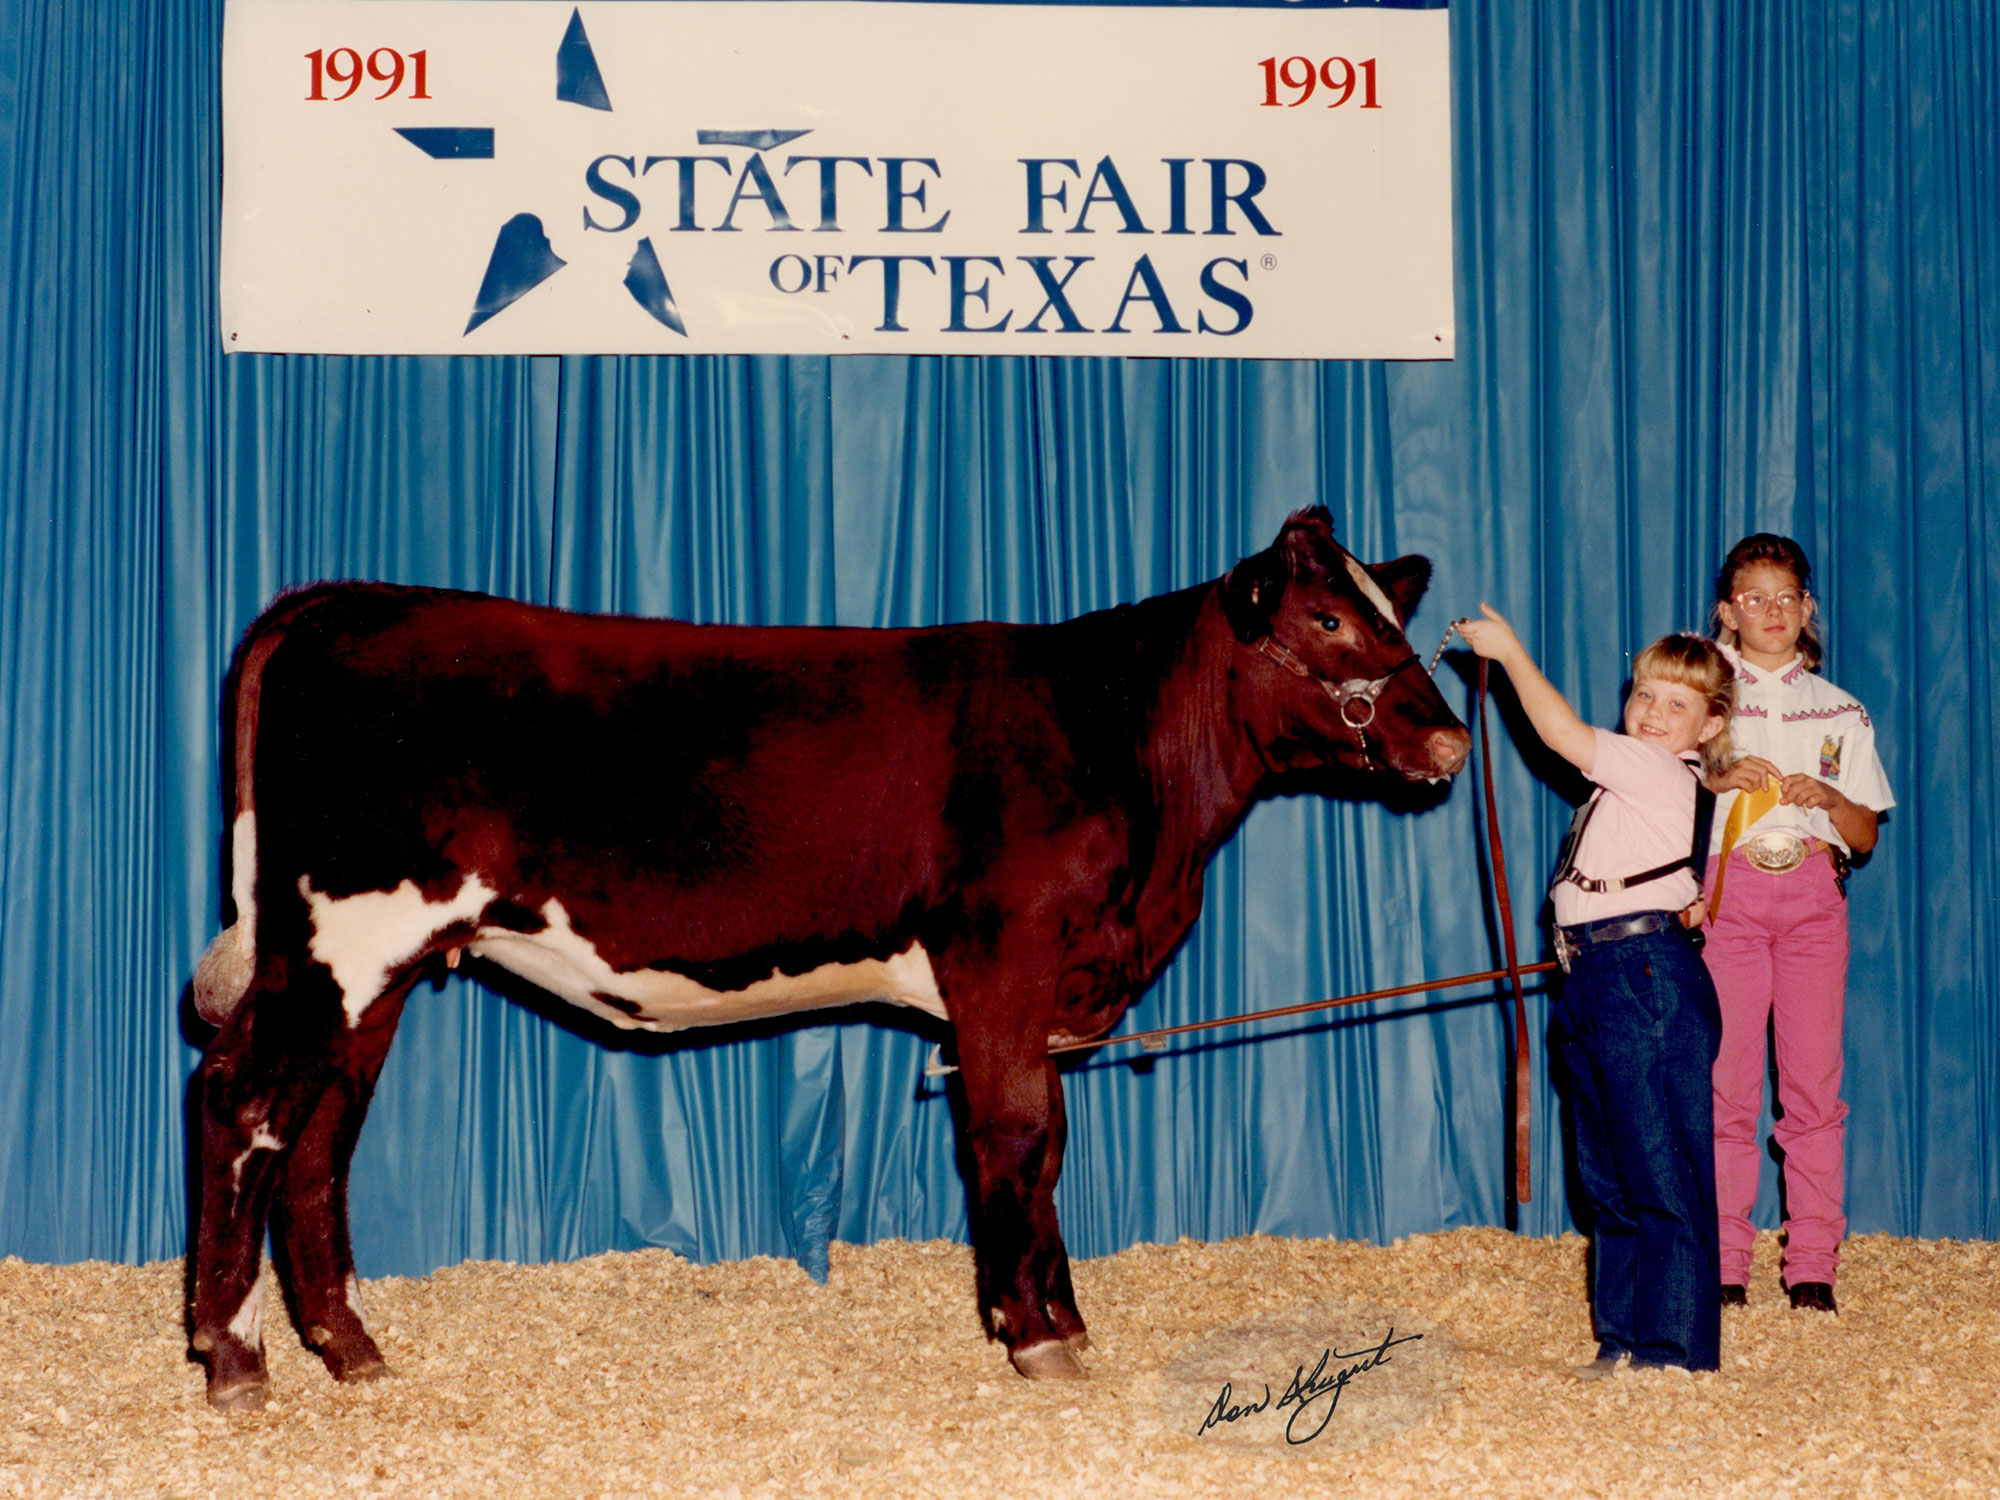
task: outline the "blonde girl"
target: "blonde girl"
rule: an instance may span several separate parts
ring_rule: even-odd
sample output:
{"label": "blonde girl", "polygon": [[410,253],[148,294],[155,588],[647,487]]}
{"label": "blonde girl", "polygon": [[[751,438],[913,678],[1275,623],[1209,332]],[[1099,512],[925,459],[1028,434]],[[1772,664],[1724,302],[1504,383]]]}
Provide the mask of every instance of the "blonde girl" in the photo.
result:
{"label": "blonde girl", "polygon": [[1472,649],[1505,667],[1528,719],[1545,742],[1598,786],[1573,826],[1552,889],[1556,944],[1568,973],[1552,1017],[1550,1039],[1569,1076],[1579,1173],[1590,1213],[1597,1359],[1575,1372],[1586,1379],[1611,1373],[1622,1361],[1710,1370],[1719,1364],[1719,1314],[1710,1078],[1721,1026],[1713,987],[1681,913],[1696,900],[1705,838],[1700,823],[1704,753],[1723,763],[1733,699],[1733,677],[1716,644],[1693,635],[1666,636],[1638,656],[1619,735],[1585,724],[1536,666],[1504,618],[1482,604],[1483,619],[1457,625]]}

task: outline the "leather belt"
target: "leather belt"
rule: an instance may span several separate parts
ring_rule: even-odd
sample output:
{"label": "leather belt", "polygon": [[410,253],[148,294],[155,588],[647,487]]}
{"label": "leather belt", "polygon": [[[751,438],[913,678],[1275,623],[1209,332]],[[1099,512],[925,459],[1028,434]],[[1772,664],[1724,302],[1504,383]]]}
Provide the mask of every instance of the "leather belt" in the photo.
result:
{"label": "leather belt", "polygon": [[1559,961],[1565,973],[1569,972],[1574,959],[1589,947],[1662,931],[1681,930],[1678,912],[1648,911],[1630,915],[1554,928],[1555,945]]}

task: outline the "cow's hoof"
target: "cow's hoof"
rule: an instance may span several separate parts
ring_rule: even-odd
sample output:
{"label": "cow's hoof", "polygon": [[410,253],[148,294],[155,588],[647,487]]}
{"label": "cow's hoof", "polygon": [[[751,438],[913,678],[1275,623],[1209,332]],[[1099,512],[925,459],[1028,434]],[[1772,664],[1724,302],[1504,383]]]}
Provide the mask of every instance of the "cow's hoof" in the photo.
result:
{"label": "cow's hoof", "polygon": [[1010,1350],[1009,1359],[1022,1376],[1031,1379],[1071,1379],[1086,1378],[1087,1372],[1071,1345],[1059,1340],[1048,1340],[1033,1345]]}
{"label": "cow's hoof", "polygon": [[191,1347],[207,1366],[206,1396],[210,1405],[220,1412],[247,1412],[262,1410],[268,1398],[268,1373],[260,1348],[252,1348],[231,1335],[197,1331],[190,1341]]}
{"label": "cow's hoof", "polygon": [[238,1382],[225,1386],[211,1385],[207,1392],[208,1403],[216,1410],[231,1413],[243,1413],[261,1411],[266,1405],[268,1398],[268,1384],[262,1379]]}
{"label": "cow's hoof", "polygon": [[1045,1309],[1052,1332],[1071,1349],[1079,1352],[1090,1347],[1090,1341],[1082,1317],[1072,1308],[1051,1303]]}
{"label": "cow's hoof", "polygon": [[366,1358],[337,1362],[329,1355],[326,1360],[330,1372],[338,1382],[369,1382],[388,1378],[394,1373],[383,1358],[376,1354]]}
{"label": "cow's hoof", "polygon": [[311,1344],[335,1380],[342,1382],[357,1382],[381,1379],[392,1373],[372,1339],[364,1332],[337,1335],[316,1324],[309,1332]]}

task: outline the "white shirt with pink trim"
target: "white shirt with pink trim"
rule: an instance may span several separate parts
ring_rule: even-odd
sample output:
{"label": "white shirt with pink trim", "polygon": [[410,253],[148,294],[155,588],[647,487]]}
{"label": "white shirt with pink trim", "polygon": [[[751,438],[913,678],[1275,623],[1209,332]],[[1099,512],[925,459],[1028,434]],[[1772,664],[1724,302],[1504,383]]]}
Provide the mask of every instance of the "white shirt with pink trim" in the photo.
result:
{"label": "white shirt with pink trim", "polygon": [[[1767,758],[1786,773],[1804,772],[1827,782],[1855,802],[1880,813],[1896,804],[1876,751],[1873,723],[1859,700],[1806,668],[1802,657],[1795,657],[1788,666],[1775,670],[1753,667],[1726,645],[1721,648],[1737,673],[1737,707],[1729,728],[1734,751]],[[1750,827],[1756,831],[1785,831],[1847,848],[1825,810],[1782,805],[1771,808]],[[1717,797],[1710,853],[1719,856],[1730,812],[1740,793],[1726,792]]]}
{"label": "white shirt with pink trim", "polygon": [[[1575,856],[1578,872],[1589,879],[1600,880],[1636,874],[1689,855],[1693,839],[1697,780],[1689,766],[1698,767],[1698,756],[1677,757],[1661,746],[1596,728],[1590,779],[1604,789]],[[1700,888],[1692,871],[1685,869],[1621,891],[1592,893],[1564,880],[1551,888],[1555,924],[1566,926],[1651,910],[1680,910],[1695,900]]]}

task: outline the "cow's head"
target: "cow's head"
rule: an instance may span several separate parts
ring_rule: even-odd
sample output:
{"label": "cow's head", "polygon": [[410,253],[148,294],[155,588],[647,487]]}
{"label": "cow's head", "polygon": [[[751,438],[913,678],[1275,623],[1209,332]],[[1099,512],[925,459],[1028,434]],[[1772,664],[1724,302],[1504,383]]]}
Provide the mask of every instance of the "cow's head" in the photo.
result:
{"label": "cow's head", "polygon": [[1222,607],[1237,638],[1250,654],[1238,677],[1248,691],[1244,718],[1269,764],[1286,772],[1336,764],[1362,770],[1388,769],[1414,780],[1452,775],[1464,766],[1471,735],[1443,700],[1404,635],[1404,625],[1428,584],[1431,568],[1424,557],[1408,556],[1380,564],[1363,564],[1334,541],[1328,511],[1316,507],[1292,514],[1271,547],[1240,562],[1221,581]]}

